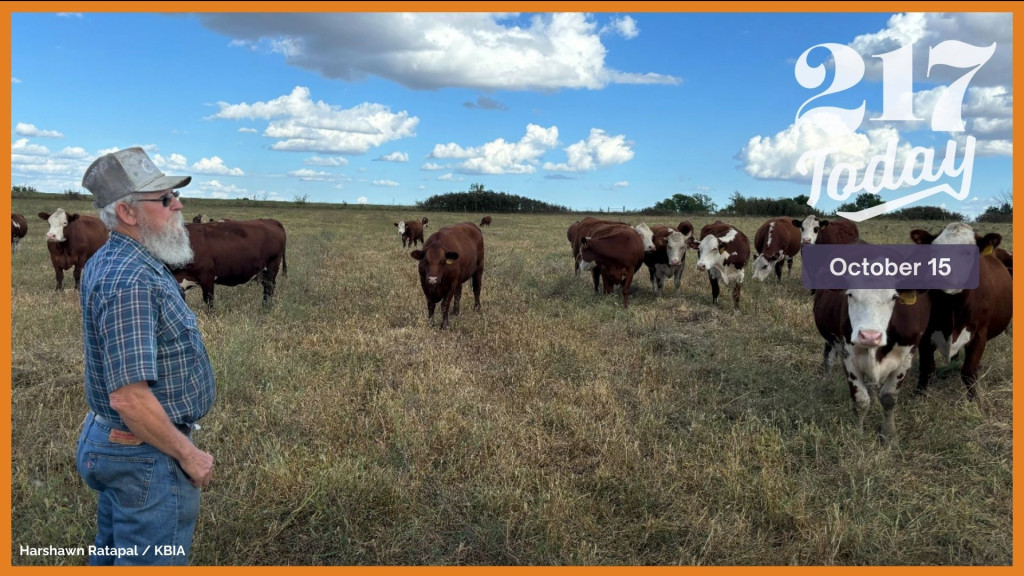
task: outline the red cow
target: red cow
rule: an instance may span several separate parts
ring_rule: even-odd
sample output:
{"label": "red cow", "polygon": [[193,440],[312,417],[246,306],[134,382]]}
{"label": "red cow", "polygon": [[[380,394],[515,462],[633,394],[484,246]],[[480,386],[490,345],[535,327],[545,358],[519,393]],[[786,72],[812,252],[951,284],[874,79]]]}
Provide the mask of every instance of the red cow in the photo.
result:
{"label": "red cow", "polygon": [[21,241],[27,234],[28,228],[26,219],[22,214],[12,213],[12,232],[11,236],[12,240],[12,254],[17,252]]}
{"label": "red cow", "polygon": [[480,226],[489,226],[492,222],[492,217],[490,216],[484,216],[480,222]]}
{"label": "red cow", "polygon": [[794,220],[786,218],[775,218],[764,223],[756,232],[754,242],[756,258],[754,262],[753,278],[762,281],[768,277],[774,266],[776,277],[781,280],[783,263],[788,266],[788,274],[791,275],[793,258],[799,253],[801,245],[801,231],[793,224]]}
{"label": "red cow", "polygon": [[592,272],[596,292],[598,276],[603,280],[604,294],[611,294],[615,285],[622,284],[623,308],[628,308],[629,295],[634,274],[644,263],[644,242],[635,229],[627,225],[617,224],[608,224],[597,228],[589,235],[580,239],[580,256],[583,261],[592,262],[594,266]]}
{"label": "red cow", "polygon": [[663,293],[665,279],[672,275],[677,291],[681,284],[681,277],[685,263],[686,251],[691,230],[686,234],[680,232],[673,228],[661,225],[654,225],[652,228],[655,250],[644,253],[644,262],[648,268],[652,284],[658,297]]}
{"label": "red cow", "polygon": [[424,239],[424,229],[428,222],[428,218],[424,216],[420,222],[414,221],[401,221],[393,223],[398,228],[398,233],[402,241],[403,249],[408,244],[409,248],[415,246],[416,241],[423,245]]}
{"label": "red cow", "polygon": [[970,399],[976,398],[976,387],[979,365],[988,341],[1004,332],[1012,319],[1012,278],[1006,265],[993,253],[1001,241],[1001,236],[993,232],[981,238],[969,225],[962,223],[951,223],[937,236],[921,229],[910,231],[911,239],[918,244],[976,244],[979,249],[979,284],[976,289],[954,290],[932,290],[932,315],[926,336],[922,339],[918,387],[917,391],[923,393],[935,368],[934,354],[937,348],[947,360],[951,360],[962,348],[966,351],[960,374]]}
{"label": "red cow", "polygon": [[720,278],[727,286],[733,283],[733,303],[738,309],[741,292],[741,286],[744,276],[744,268],[749,258],[749,242],[746,236],[737,229],[720,221],[717,221],[702,228],[700,242],[689,239],[689,246],[698,251],[697,271],[707,271],[712,290],[713,304],[716,304],[720,292],[719,285]]}
{"label": "red cow", "polygon": [[211,309],[214,304],[214,285],[235,286],[246,283],[259,276],[263,287],[263,305],[269,304],[274,294],[277,275],[280,269],[287,277],[286,252],[286,231],[279,221],[271,219],[217,222],[199,224],[193,223],[185,224],[194,254],[193,262],[172,272],[185,290],[200,285],[204,301]]}
{"label": "red cow", "polygon": [[74,267],[73,275],[77,291],[80,287],[80,275],[87,261],[108,239],[108,231],[100,219],[91,216],[75,214],[68,215],[61,207],[51,214],[44,212],[37,213],[40,219],[48,221],[47,244],[56,277],[56,291],[63,291],[64,270]]}
{"label": "red cow", "polygon": [[891,289],[852,289],[848,290],[817,290],[814,297],[813,314],[818,331],[826,340],[822,371],[827,372],[834,348],[839,347],[842,351],[848,384],[861,429],[873,394],[877,394],[884,411],[882,434],[886,439],[895,440],[894,411],[898,389],[910,368],[914,351],[920,343],[923,354],[926,337],[922,338],[928,325],[932,304],[928,291],[899,291]]}
{"label": "red cow", "polygon": [[484,269],[484,247],[482,233],[477,225],[469,222],[442,227],[427,239],[422,249],[411,252],[411,257],[419,261],[418,269],[421,287],[426,299],[429,319],[433,318],[437,302],[442,302],[442,317],[441,330],[449,326],[449,307],[454,299],[452,314],[459,315],[463,283],[471,279],[475,302],[474,309],[480,310],[480,294]]}

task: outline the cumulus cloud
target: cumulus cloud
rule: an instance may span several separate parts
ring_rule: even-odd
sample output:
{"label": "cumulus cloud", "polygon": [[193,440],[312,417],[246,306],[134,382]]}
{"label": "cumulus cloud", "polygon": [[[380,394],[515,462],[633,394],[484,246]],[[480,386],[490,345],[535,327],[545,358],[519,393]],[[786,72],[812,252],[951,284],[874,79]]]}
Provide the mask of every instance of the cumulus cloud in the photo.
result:
{"label": "cumulus cloud", "polygon": [[589,137],[565,148],[568,158],[568,162],[556,164],[548,162],[543,165],[544,170],[567,172],[581,172],[594,170],[598,168],[627,162],[634,157],[632,143],[627,142],[624,135],[610,136],[600,129],[592,128]]}
{"label": "cumulus cloud", "polygon": [[189,195],[194,195],[197,193],[214,198],[224,198],[239,197],[245,195],[247,190],[232,184],[227,185],[223,184],[217,180],[208,180],[210,181],[199,182],[196,187],[183,189],[183,194],[187,191]]}
{"label": "cumulus cloud", "polygon": [[344,166],[348,164],[348,159],[341,157],[325,157],[313,156],[306,159],[303,163],[310,166],[335,167]]}
{"label": "cumulus cloud", "polygon": [[420,169],[426,171],[433,171],[442,170],[446,169],[446,166],[430,162],[427,162],[422,165]]}
{"label": "cumulus cloud", "polygon": [[385,179],[380,180],[374,180],[372,183],[373,186],[386,187],[395,187],[399,186],[399,183],[391,180]]}
{"label": "cumulus cloud", "polygon": [[15,127],[15,132],[18,136],[45,138],[62,138],[65,136],[61,132],[53,130],[40,130],[33,124],[18,122]]}
{"label": "cumulus cloud", "polygon": [[[411,88],[433,90],[450,86],[486,90],[555,90],[569,88],[601,89],[612,83],[635,84],[679,84],[677,77],[655,73],[622,72],[608,67],[605,62],[607,50],[602,44],[595,15],[580,13],[537,14],[528,18],[513,14],[463,13],[237,13],[201,14],[198,19],[206,27],[232,38],[232,45],[258,45],[284,56],[289,64],[315,71],[327,78],[355,81],[377,75]],[[612,29],[626,37],[637,32],[636,23],[628,16],[613,21]]]}
{"label": "cumulus cloud", "polygon": [[437,180],[442,181],[450,181],[454,179],[453,174],[449,173],[445,173],[447,174],[440,175],[437,179]]}
{"label": "cumulus cloud", "polygon": [[[962,144],[969,134],[977,139],[976,155],[999,155],[1012,156],[1012,141],[1013,117],[1012,112],[1013,96],[1007,88],[1002,86],[990,86],[988,87],[971,87],[966,92],[961,110],[961,115],[964,126],[964,132],[952,132],[948,134]],[[915,92],[913,106],[916,115],[925,118],[912,126],[928,129],[930,124],[928,120],[936,103],[949,89],[945,86],[940,86],[930,90]]]}
{"label": "cumulus cloud", "polygon": [[326,172],[318,171],[307,169],[299,169],[287,173],[288,176],[297,178],[303,181],[310,181],[314,182],[329,181],[332,175]]}
{"label": "cumulus cloud", "polygon": [[308,88],[297,86],[289,94],[264,102],[230,104],[225,102],[218,102],[219,111],[208,118],[230,120],[251,119],[269,120],[263,135],[276,140],[270,149],[279,150],[342,154],[362,154],[389,141],[414,136],[419,119],[404,112],[392,113],[386,105],[365,102],[352,108],[344,109],[319,101],[313,102]]}
{"label": "cumulus cloud", "polygon": [[613,18],[609,25],[602,28],[602,34],[611,33],[617,34],[627,39],[633,39],[639,35],[639,30],[635,21],[631,16],[627,16]]}
{"label": "cumulus cloud", "polygon": [[166,157],[149,149],[150,155],[155,165],[166,173],[191,173],[207,175],[234,176],[242,176],[246,174],[241,168],[232,168],[224,165],[223,160],[219,157],[203,158],[189,166],[187,158],[181,154],[173,153]]}
{"label": "cumulus cloud", "polygon": [[364,196],[362,196],[356,199],[357,204],[368,204],[368,198]]}
{"label": "cumulus cloud", "polygon": [[508,107],[504,104],[496,100],[486,96],[479,96],[475,102],[464,102],[462,106],[473,109],[498,110],[508,110]]}
{"label": "cumulus cloud", "polygon": [[21,80],[15,77],[11,77],[11,83],[14,84],[21,84],[22,82]]}
{"label": "cumulus cloud", "polygon": [[256,133],[260,132],[256,129],[252,128],[243,127],[238,129],[238,132],[243,133]]}
{"label": "cumulus cloud", "polygon": [[619,181],[612,184],[612,188],[615,189],[629,188],[629,182],[627,181]]}
{"label": "cumulus cloud", "polygon": [[456,168],[458,172],[470,174],[530,174],[535,172],[541,155],[558,144],[558,127],[545,128],[534,124],[528,124],[525,135],[517,142],[508,142],[501,138],[476,147],[464,148],[455,143],[437,144],[428,157],[436,159],[449,159],[462,160]]}
{"label": "cumulus cloud", "polygon": [[401,163],[408,162],[408,154],[399,151],[395,151],[386,155],[381,156],[375,159],[375,161],[397,162]]}
{"label": "cumulus cloud", "polygon": [[77,12],[60,12],[55,15],[62,18],[73,18],[82,19],[84,14]]}
{"label": "cumulus cloud", "polygon": [[222,159],[217,156],[209,158],[203,158],[192,165],[192,170],[198,174],[215,175],[241,176],[245,174],[241,168],[231,168],[224,165]]}

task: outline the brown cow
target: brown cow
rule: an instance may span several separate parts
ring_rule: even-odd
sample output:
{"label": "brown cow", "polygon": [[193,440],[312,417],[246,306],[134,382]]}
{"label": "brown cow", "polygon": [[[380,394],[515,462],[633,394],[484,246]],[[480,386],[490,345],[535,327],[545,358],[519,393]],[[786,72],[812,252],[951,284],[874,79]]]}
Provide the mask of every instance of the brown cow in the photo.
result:
{"label": "brown cow", "polygon": [[654,225],[652,229],[655,247],[654,251],[644,253],[644,262],[648,268],[652,284],[658,297],[663,293],[665,279],[672,275],[677,290],[679,289],[688,246],[689,234],[693,234],[691,228],[686,234],[669,227],[661,225]]}
{"label": "brown cow", "polygon": [[927,335],[922,340],[917,392],[923,393],[935,368],[934,354],[937,348],[946,360],[950,360],[962,349],[966,349],[961,371],[962,382],[966,385],[968,398],[973,399],[977,396],[976,384],[979,365],[988,341],[1004,332],[1012,319],[1012,279],[1008,267],[993,253],[1001,241],[1001,236],[993,232],[981,238],[969,225],[960,222],[950,224],[937,236],[919,228],[910,232],[911,239],[918,244],[976,244],[979,249],[979,284],[976,289],[954,290],[932,290],[932,313]]}
{"label": "brown cow", "polygon": [[924,335],[932,308],[932,302],[927,290],[860,289],[838,290],[816,290],[814,298],[813,313],[816,326],[826,341],[823,358],[823,372],[827,372],[834,347],[841,350],[851,397],[861,429],[873,396],[877,396],[884,410],[882,434],[885,439],[895,440],[894,411],[898,389],[910,369],[913,353],[919,343],[924,351]]}
{"label": "brown cow", "polygon": [[794,218],[791,223],[801,230],[801,244],[853,244],[859,237],[859,229],[854,222],[846,220],[819,220],[813,215],[809,215],[802,221]]}
{"label": "brown cow", "polygon": [[492,222],[492,217],[490,216],[484,216],[480,222],[480,226],[489,226]]}
{"label": "brown cow", "polygon": [[712,290],[713,304],[717,304],[719,293],[719,279],[723,280],[727,286],[734,283],[732,299],[738,309],[741,292],[741,287],[744,276],[744,269],[749,257],[749,241],[741,231],[720,221],[702,227],[700,243],[691,238],[688,245],[698,251],[697,271],[707,271]]}
{"label": "brown cow", "polygon": [[781,282],[783,263],[788,266],[788,275],[792,274],[792,263],[795,256],[800,252],[801,244],[801,230],[793,224],[794,220],[787,218],[774,218],[764,223],[756,232],[754,242],[756,258],[754,262],[753,278],[762,281],[769,276],[773,266],[777,277]]}
{"label": "brown cow", "polygon": [[405,221],[393,222],[398,229],[398,233],[402,241],[403,249],[408,244],[409,248],[415,246],[416,241],[423,245],[424,239],[424,229],[428,222],[428,218],[424,216],[420,222],[414,221]]}
{"label": "brown cow", "polygon": [[279,269],[287,277],[286,252],[286,231],[279,221],[270,219],[195,224],[185,224],[194,254],[193,262],[172,272],[185,290],[197,285],[201,287],[203,300],[211,309],[214,304],[214,285],[235,286],[246,283],[259,276],[263,287],[263,304],[269,304],[274,294],[276,279]]}
{"label": "brown cow", "polygon": [[12,254],[18,251],[18,249],[22,240],[27,234],[28,228],[26,219],[22,214],[12,213],[12,232],[11,236],[12,246]]}
{"label": "brown cow", "polygon": [[644,242],[640,234],[631,226],[619,224],[607,224],[597,228],[580,240],[580,256],[583,261],[594,263],[592,272],[596,292],[598,276],[603,280],[604,294],[610,294],[618,284],[622,284],[623,307],[627,309],[632,281],[635,273],[644,264]]}
{"label": "brown cow", "polygon": [[[591,217],[586,217],[569,226],[567,237],[572,247],[573,255],[575,276],[579,276],[581,271],[593,270],[593,263],[581,259],[580,252],[580,244],[583,238],[590,235],[597,229],[605,225],[614,225],[631,226],[626,223],[599,219]],[[632,227],[636,233],[640,235],[645,252],[655,250],[653,238],[653,232],[645,222]],[[595,292],[596,290],[597,276],[595,272]]]}
{"label": "brown cow", "polygon": [[442,302],[442,317],[441,330],[449,326],[449,307],[454,299],[452,314],[459,315],[463,283],[471,279],[475,302],[474,309],[480,310],[480,295],[484,265],[484,247],[482,233],[477,225],[470,222],[465,222],[441,228],[427,239],[422,249],[411,252],[411,257],[419,261],[418,268],[421,287],[427,302],[428,319],[433,318],[437,302]]}
{"label": "brown cow", "polygon": [[995,248],[994,255],[1005,265],[1012,278],[1012,253],[1004,249],[1000,248]]}
{"label": "brown cow", "polygon": [[89,258],[107,241],[109,235],[107,229],[100,219],[91,216],[75,214],[68,215],[61,207],[51,214],[44,212],[37,213],[40,219],[48,221],[47,244],[56,278],[56,291],[63,291],[64,270],[74,267],[73,275],[75,282],[75,289],[79,290],[81,272]]}
{"label": "brown cow", "polygon": [[204,214],[200,213],[193,218],[192,222],[198,224],[211,222],[213,220],[208,216]]}

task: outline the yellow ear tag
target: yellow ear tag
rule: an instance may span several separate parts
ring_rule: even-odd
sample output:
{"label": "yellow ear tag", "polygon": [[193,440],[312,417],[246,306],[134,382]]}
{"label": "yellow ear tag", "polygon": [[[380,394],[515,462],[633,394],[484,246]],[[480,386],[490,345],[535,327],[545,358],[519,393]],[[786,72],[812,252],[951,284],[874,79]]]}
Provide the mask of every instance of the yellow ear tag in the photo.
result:
{"label": "yellow ear tag", "polygon": [[445,264],[449,265],[453,263],[455,261],[451,259],[446,259],[445,262]]}
{"label": "yellow ear tag", "polygon": [[904,293],[899,295],[901,302],[906,305],[912,305],[916,302],[917,296],[916,292],[911,292],[909,293]]}
{"label": "yellow ear tag", "polygon": [[727,248],[724,246],[723,246],[719,248],[719,250],[720,254],[724,254],[727,252]]}
{"label": "yellow ear tag", "polygon": [[993,245],[988,245],[981,251],[981,255],[988,255],[992,254],[994,250],[992,246]]}

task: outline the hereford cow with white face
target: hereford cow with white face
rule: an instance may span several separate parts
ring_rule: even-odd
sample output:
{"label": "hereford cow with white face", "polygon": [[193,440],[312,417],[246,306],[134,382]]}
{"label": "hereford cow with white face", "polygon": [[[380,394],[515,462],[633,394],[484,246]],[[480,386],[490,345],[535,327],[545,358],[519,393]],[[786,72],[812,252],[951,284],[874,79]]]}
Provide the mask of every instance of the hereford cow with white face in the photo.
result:
{"label": "hereford cow with white face", "polygon": [[775,218],[764,223],[757,231],[754,242],[756,257],[754,263],[754,279],[762,281],[769,276],[773,268],[778,279],[781,280],[783,263],[788,266],[788,274],[792,274],[792,265],[794,257],[799,253],[801,245],[801,231],[787,218]]}
{"label": "hereford cow with white face", "polygon": [[734,227],[717,221],[702,228],[700,242],[689,239],[689,246],[697,250],[698,260],[696,267],[698,271],[707,271],[712,290],[713,303],[716,304],[720,292],[719,285],[720,279],[727,285],[733,285],[733,303],[738,309],[741,292],[741,286],[744,276],[744,269],[749,257],[749,242],[746,236]]}
{"label": "hereford cow with white face", "polygon": [[63,291],[64,270],[74,267],[73,275],[75,282],[75,289],[79,290],[81,272],[88,260],[108,240],[108,231],[100,219],[92,216],[66,213],[64,209],[60,208],[52,213],[38,212],[39,218],[48,222],[49,226],[46,236],[47,244],[56,278],[56,291]]}
{"label": "hereford cow with white face", "polygon": [[976,398],[979,365],[988,341],[1004,332],[1012,319],[1013,292],[1011,272],[1012,260],[1007,261],[1007,254],[1001,259],[995,252],[1002,239],[1000,234],[991,233],[981,238],[968,224],[951,223],[937,236],[923,230],[914,230],[909,234],[916,244],[954,244],[977,245],[979,250],[979,284],[976,289],[954,290],[932,290],[933,305],[930,325],[921,346],[918,392],[924,392],[935,369],[934,353],[937,349],[948,361],[962,349],[966,352],[960,374],[970,399]]}
{"label": "hereford cow with white face", "polygon": [[680,287],[683,268],[685,264],[686,251],[690,237],[672,228],[656,224],[652,229],[654,236],[655,250],[644,254],[644,262],[648,267],[652,284],[658,296],[662,294],[665,281],[670,276],[674,278],[676,289]]}

